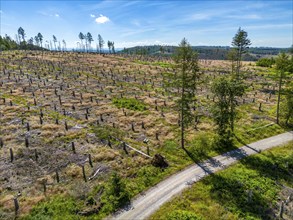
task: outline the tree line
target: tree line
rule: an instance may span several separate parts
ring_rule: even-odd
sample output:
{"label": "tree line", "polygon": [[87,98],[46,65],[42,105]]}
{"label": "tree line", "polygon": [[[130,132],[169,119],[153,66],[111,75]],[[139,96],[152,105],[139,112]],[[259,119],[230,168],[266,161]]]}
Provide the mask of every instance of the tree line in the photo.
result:
{"label": "tree line", "polygon": [[[89,32],[85,34],[84,35],[81,31],[78,36],[80,40],[80,44],[78,41],[77,44],[77,49],[81,51],[93,52],[92,51],[92,43],[94,40],[91,33]],[[100,53],[103,53],[104,51],[103,49],[105,42],[100,34],[98,34],[97,42],[99,42],[96,45],[96,51]],[[114,41],[109,41],[108,39],[107,46],[108,44],[109,53],[115,53]]]}
{"label": "tree line", "polygon": [[[152,45],[148,46],[137,46],[130,48],[125,48],[121,51],[118,52],[124,54],[143,55],[160,56],[169,57],[173,55],[178,47],[179,46],[161,45]],[[229,52],[232,48],[229,46],[191,46],[192,49],[198,53],[198,59],[223,60],[227,60]],[[248,52],[243,55],[242,60],[245,61],[256,61],[261,58],[269,56],[269,57],[273,56],[277,56],[280,52],[289,53],[289,48],[276,48],[254,47],[248,48]]]}
{"label": "tree line", "polygon": [[[66,51],[68,50],[66,42],[64,39],[58,40],[56,36],[52,34],[52,40],[44,40],[43,36],[40,32],[35,36],[27,39],[25,31],[22,27],[19,27],[15,36],[15,39],[12,39],[10,36],[6,35],[4,37],[0,36],[0,51],[7,50],[15,50],[19,49],[28,50],[41,50],[45,49],[53,51]],[[81,42],[77,42],[76,50],[86,52],[94,52],[92,46],[92,42],[95,40],[90,32],[84,34],[81,32],[77,35]],[[107,52],[103,49],[105,42],[100,34],[98,34],[96,49],[96,52],[103,53]],[[108,41],[107,44],[108,48],[108,53],[112,53],[115,54],[115,50],[114,41]]]}

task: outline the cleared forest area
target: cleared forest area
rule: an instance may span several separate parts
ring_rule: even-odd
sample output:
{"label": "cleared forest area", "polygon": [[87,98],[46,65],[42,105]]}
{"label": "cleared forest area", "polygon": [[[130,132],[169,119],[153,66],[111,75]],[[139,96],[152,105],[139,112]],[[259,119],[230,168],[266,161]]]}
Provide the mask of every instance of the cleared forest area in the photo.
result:
{"label": "cleared forest area", "polygon": [[[46,216],[55,217],[61,214],[68,218],[81,218],[89,216],[99,219],[106,216],[134,196],[168,176],[192,163],[231,150],[227,148],[218,148],[213,145],[213,140],[216,136],[214,123],[212,119],[211,106],[215,101],[215,97],[211,90],[212,82],[219,77],[228,75],[232,65],[229,61],[209,60],[199,60],[202,81],[197,90],[198,103],[193,110],[198,117],[186,131],[187,151],[192,152],[188,154],[179,146],[180,134],[180,120],[175,104],[178,91],[165,86],[168,81],[168,74],[178,71],[170,58],[120,54],[94,54],[67,52],[29,51],[5,51],[1,53],[0,92],[1,96],[0,103],[0,177],[0,217],[12,218],[16,215],[40,218]],[[278,84],[274,68],[257,67],[254,62],[243,62],[242,73],[247,87],[245,95],[237,100],[239,112],[235,125],[234,148],[250,142],[281,133],[289,129],[281,115],[281,126],[275,122]],[[120,189],[118,195],[113,188],[115,181],[119,183]]]}

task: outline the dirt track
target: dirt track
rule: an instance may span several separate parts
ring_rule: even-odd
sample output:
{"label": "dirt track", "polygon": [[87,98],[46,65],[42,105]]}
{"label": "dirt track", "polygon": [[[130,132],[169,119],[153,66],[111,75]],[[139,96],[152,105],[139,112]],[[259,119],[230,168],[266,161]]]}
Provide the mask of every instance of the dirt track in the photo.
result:
{"label": "dirt track", "polygon": [[281,145],[293,140],[293,131],[285,133],[261,140],[244,146],[240,148],[209,159],[201,163],[190,166],[184,170],[177,173],[171,176],[150,189],[135,199],[130,206],[116,214],[110,219],[123,219],[127,220],[134,219],[132,220],[145,219],[155,212],[159,207],[172,198],[172,197],[188,187],[193,183],[198,181],[205,176],[223,169],[241,159],[245,157],[273,147]]}

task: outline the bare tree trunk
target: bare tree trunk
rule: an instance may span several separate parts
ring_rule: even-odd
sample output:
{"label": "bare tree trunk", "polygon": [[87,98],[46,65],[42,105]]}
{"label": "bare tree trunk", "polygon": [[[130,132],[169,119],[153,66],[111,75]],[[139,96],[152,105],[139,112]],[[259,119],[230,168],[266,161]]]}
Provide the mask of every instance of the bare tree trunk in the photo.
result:
{"label": "bare tree trunk", "polygon": [[283,75],[282,77],[282,71],[280,72],[279,85],[278,93],[277,106],[277,114],[276,118],[277,116],[276,121],[278,125],[279,123],[279,116],[280,102],[280,95],[281,91],[282,79]]}
{"label": "bare tree trunk", "polygon": [[12,199],[14,200],[14,201],[15,215],[16,217],[18,214],[19,209],[19,205],[18,198],[16,197]]}
{"label": "bare tree trunk", "polygon": [[184,149],[185,149],[184,142],[184,83],[182,86],[181,103],[181,148]]}
{"label": "bare tree trunk", "polygon": [[232,133],[234,133],[234,115],[235,109],[234,104],[232,99],[231,104],[231,113],[230,116],[231,114],[230,118],[231,128]]}

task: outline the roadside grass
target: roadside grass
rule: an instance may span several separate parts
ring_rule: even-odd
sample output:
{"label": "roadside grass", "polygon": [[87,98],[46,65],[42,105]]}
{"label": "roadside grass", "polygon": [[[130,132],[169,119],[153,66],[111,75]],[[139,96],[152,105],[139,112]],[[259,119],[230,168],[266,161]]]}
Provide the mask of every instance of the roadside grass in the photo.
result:
{"label": "roadside grass", "polygon": [[281,184],[293,187],[293,180],[292,176],[293,166],[293,142],[288,143],[290,144],[263,152],[261,154],[248,157],[242,160],[237,164],[227,169],[207,177],[194,185],[183,193],[162,206],[150,219],[172,219],[173,213],[183,212],[195,214],[199,218],[181,218],[184,219],[270,219],[275,218],[272,211],[278,208],[278,194],[282,189]]}

